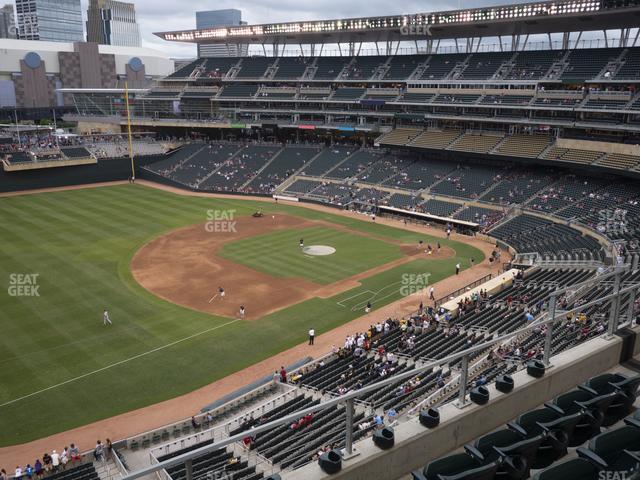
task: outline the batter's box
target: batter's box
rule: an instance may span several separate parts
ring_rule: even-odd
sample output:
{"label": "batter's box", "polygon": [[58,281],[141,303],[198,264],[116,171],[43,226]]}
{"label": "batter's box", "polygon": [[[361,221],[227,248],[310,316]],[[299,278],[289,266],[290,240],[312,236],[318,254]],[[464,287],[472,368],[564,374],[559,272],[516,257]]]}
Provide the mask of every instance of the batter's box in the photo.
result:
{"label": "batter's box", "polygon": [[346,308],[349,306],[344,304],[350,300],[360,297],[363,295],[369,295],[368,299],[375,295],[375,292],[374,292],[370,290],[365,290],[336,302],[338,305],[344,308]]}

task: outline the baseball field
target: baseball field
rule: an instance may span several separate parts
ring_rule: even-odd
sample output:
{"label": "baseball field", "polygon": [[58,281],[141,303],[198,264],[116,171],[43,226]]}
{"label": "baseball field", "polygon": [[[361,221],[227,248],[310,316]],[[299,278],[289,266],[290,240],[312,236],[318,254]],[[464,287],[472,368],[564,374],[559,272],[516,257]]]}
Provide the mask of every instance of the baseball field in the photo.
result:
{"label": "baseball field", "polygon": [[[320,334],[363,315],[368,302],[374,310],[453,274],[456,262],[468,269],[472,257],[480,263],[483,252],[462,242],[439,240],[443,248],[435,252],[436,238],[374,223],[366,218],[347,217],[297,206],[247,200],[184,196],[139,185],[122,185],[0,198],[0,276],[4,287],[0,293],[0,419],[0,446],[18,444],[182,395],[303,342],[311,326]],[[107,308],[112,325],[103,325],[103,311]],[[435,248],[431,256],[423,251],[429,243]]]}

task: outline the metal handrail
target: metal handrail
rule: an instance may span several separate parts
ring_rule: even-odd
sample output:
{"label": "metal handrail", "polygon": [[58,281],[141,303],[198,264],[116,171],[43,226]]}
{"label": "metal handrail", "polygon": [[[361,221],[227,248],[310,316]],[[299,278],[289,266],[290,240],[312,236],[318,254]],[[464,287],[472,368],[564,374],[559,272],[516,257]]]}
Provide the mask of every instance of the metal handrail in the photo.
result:
{"label": "metal handrail", "polygon": [[[268,431],[276,427],[292,422],[309,413],[313,413],[345,403],[348,409],[353,409],[353,400],[363,395],[376,391],[382,387],[408,379],[439,366],[462,360],[463,364],[468,363],[470,357],[508,339],[536,329],[543,325],[549,325],[548,331],[553,331],[552,325],[564,318],[565,312],[560,315],[552,315],[548,319],[482,343],[409,371],[403,372],[378,382],[319,404],[300,410],[281,418],[250,429],[251,436]],[[242,439],[247,436],[248,431],[244,431],[213,444],[207,445],[129,474],[123,480],[134,480],[175,465],[191,462],[193,458],[218,450]],[[599,305],[608,300],[619,299],[626,293],[632,294],[640,288],[640,283],[620,289],[612,293],[567,311],[566,313],[575,313],[595,305]],[[347,427],[345,434],[347,438],[347,452],[352,448],[349,444],[352,434]],[[550,351],[545,350],[545,357],[550,355]],[[464,392],[462,388],[467,386],[461,386],[461,397]],[[545,364],[549,359],[545,358]]]}

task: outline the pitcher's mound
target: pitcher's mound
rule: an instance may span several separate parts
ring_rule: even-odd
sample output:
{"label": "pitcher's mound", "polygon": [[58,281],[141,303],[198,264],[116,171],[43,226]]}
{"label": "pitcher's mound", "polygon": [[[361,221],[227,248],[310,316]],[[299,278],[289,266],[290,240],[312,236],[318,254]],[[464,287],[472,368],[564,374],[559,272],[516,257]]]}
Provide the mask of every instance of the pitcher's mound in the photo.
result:
{"label": "pitcher's mound", "polygon": [[311,245],[313,246],[303,247],[303,253],[308,255],[319,256],[323,256],[330,255],[336,252],[336,249],[332,247],[323,245]]}

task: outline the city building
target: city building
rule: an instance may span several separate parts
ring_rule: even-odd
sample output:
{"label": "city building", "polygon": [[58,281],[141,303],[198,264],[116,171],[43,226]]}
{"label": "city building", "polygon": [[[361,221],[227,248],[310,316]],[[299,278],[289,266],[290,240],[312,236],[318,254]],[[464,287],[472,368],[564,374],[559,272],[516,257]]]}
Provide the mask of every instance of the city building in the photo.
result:
{"label": "city building", "polygon": [[[242,11],[235,9],[221,9],[223,10],[196,11],[196,29],[202,29],[225,26],[235,26],[246,25],[247,22],[242,22]],[[246,56],[248,49],[247,45],[223,44],[198,44],[198,57],[215,57]]]}
{"label": "city building", "polygon": [[0,38],[16,38],[17,36],[15,25],[14,5],[8,4],[1,8],[0,9]]}
{"label": "city building", "polygon": [[121,47],[85,42],[68,43],[1,39],[0,48],[4,56],[0,64],[0,107],[36,108],[73,105],[72,97],[59,93],[60,88],[103,89],[124,88],[125,80],[130,88],[146,88],[155,80],[171,74],[174,70],[174,62],[163,52],[147,48],[133,47]]}
{"label": "city building", "polygon": [[16,8],[18,31],[18,37],[23,40],[36,40],[56,42],[76,42],[84,40],[84,34],[81,5],[81,0],[16,0]]}
{"label": "city building", "polygon": [[141,39],[139,26],[136,21],[135,4],[111,0],[90,0],[89,6],[87,12],[87,41],[105,45],[137,47],[141,47]]}

